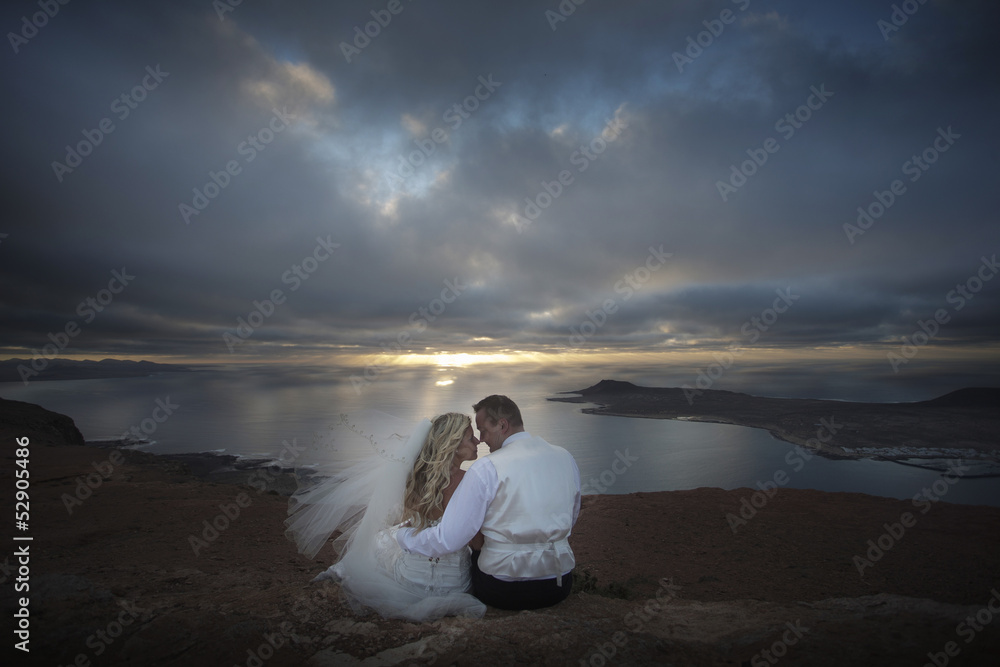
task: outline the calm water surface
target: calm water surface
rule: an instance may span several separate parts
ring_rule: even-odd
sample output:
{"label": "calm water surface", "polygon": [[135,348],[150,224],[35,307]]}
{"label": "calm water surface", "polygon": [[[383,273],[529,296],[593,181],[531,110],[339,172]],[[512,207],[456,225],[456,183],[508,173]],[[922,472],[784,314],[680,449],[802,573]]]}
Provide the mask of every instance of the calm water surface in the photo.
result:
{"label": "calm water surface", "polygon": [[[586,492],[620,493],[717,487],[728,489],[748,487],[773,479],[780,470],[788,475],[787,487],[856,492],[908,499],[940,478],[936,472],[885,462],[800,458],[791,445],[772,438],[766,431],[730,425],[585,415],[578,405],[545,400],[561,392],[586,387],[605,377],[661,386],[680,385],[688,378],[654,379],[616,368],[605,371],[527,367],[403,368],[386,371],[358,392],[345,372],[336,369],[271,367],[219,368],[138,378],[32,382],[26,387],[19,383],[0,383],[0,397],[35,403],[72,417],[87,440],[115,436],[134,426],[154,427],[147,450],[158,453],[218,451],[244,456],[278,458],[286,441],[310,447],[295,463],[323,463],[326,455],[316,444],[342,414],[374,408],[411,422],[446,411],[470,413],[472,404],[490,393],[505,393],[520,405],[527,429],[569,450],[576,457]],[[964,479],[949,488],[946,501],[1000,506],[1000,478]],[[892,390],[869,387],[824,398],[854,398],[858,400],[915,400],[936,394],[891,399]],[[809,396],[809,388],[783,381],[767,390],[742,389],[762,395]],[[167,420],[157,425],[150,419],[159,399],[178,406]]]}

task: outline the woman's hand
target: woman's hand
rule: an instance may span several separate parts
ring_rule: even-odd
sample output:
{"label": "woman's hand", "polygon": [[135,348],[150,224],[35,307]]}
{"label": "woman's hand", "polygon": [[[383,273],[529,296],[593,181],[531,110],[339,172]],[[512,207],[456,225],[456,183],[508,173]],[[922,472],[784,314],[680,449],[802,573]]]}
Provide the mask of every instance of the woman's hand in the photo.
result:
{"label": "woman's hand", "polygon": [[485,538],[480,530],[470,541],[467,545],[474,551],[481,551],[484,545]]}

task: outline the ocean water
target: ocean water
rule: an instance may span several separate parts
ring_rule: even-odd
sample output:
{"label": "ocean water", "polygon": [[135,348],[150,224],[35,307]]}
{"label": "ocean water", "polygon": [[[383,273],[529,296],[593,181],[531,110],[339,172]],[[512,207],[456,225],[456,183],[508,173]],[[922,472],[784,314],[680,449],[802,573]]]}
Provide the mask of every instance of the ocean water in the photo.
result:
{"label": "ocean water", "polygon": [[[330,462],[326,436],[343,415],[374,408],[410,423],[450,410],[471,414],[471,404],[492,393],[509,394],[521,407],[526,429],[572,452],[579,466],[585,493],[623,493],[715,487],[730,489],[757,486],[787,475],[786,487],[855,492],[905,499],[912,498],[941,478],[935,471],[880,461],[834,461],[815,456],[807,459],[791,446],[758,429],[718,424],[587,415],[580,412],[582,405],[550,401],[545,399],[610,378],[657,386],[677,386],[692,379],[646,369],[495,365],[464,367],[399,367],[382,371],[373,382],[359,387],[345,370],[334,368],[276,366],[240,367],[205,367],[194,372],[157,374],[150,377],[0,384],[0,397],[34,403],[72,417],[88,441],[118,436],[134,427],[150,442],[143,448],[156,454],[212,451],[256,458],[287,458],[287,442],[306,449],[295,458],[295,465],[308,466]],[[814,372],[797,375],[748,374],[741,379],[747,386],[720,386],[762,395],[887,401],[927,399],[951,389],[947,386],[879,383],[829,382],[818,392]],[[944,501],[1000,506],[1000,478],[965,478],[948,487]],[[763,377],[773,378],[770,387],[760,381]]]}

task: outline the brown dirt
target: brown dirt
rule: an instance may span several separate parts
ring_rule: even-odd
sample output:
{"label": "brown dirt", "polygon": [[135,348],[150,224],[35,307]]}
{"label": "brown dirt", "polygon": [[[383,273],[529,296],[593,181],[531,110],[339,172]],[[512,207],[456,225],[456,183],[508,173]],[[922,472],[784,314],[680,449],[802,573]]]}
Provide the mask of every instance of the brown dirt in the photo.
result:
{"label": "brown dirt", "polygon": [[[423,664],[627,664],[725,665],[770,664],[760,652],[775,647],[783,664],[838,665],[844,664],[921,665],[952,641],[960,653],[947,664],[990,665],[1000,650],[1000,620],[994,619],[966,643],[960,622],[984,609],[1000,585],[1000,509],[937,503],[924,515],[909,502],[862,495],[781,489],[734,533],[726,520],[753,491],[716,489],[587,497],[571,541],[578,559],[578,590],[557,607],[534,612],[489,611],[483,620],[451,618],[422,624],[355,615],[340,601],[337,584],[309,584],[311,577],[333,561],[332,550],[313,562],[300,555],[283,534],[287,498],[248,487],[201,482],[176,464],[147,456],[124,462],[69,514],[62,498],[75,493],[80,480],[111,455],[109,451],[63,444],[67,435],[36,422],[11,420],[5,413],[0,420],[3,507],[13,506],[14,436],[30,436],[31,505],[30,542],[30,654],[15,652],[16,664],[246,665]],[[907,511],[917,521],[862,577],[852,561]],[[239,517],[196,555],[188,540],[245,493]],[[16,607],[12,585],[17,575],[9,519],[5,521],[6,550],[0,597],[7,620]],[[279,648],[271,651],[265,643],[270,634]],[[129,621],[118,636],[119,620]]]}

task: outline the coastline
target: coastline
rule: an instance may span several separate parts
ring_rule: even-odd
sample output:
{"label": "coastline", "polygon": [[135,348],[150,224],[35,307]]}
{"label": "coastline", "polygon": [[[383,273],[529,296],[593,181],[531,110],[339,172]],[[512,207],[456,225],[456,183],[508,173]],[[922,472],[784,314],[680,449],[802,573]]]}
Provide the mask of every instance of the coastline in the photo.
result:
{"label": "coastline", "polygon": [[603,380],[593,386],[546,399],[552,401],[596,405],[580,409],[587,414],[639,418],[708,422],[763,429],[779,440],[810,449],[817,454],[832,459],[875,459],[941,471],[948,470],[948,461],[960,461],[976,468],[970,477],[1000,477],[1000,406],[995,403],[1000,390],[963,390],[929,401],[914,403],[864,403],[815,399],[768,398],[720,390],[697,390],[697,395],[684,388],[643,387],[627,382]]}
{"label": "coastline", "polygon": [[249,486],[255,488],[264,483],[272,493],[286,497],[292,495],[298,487],[299,480],[310,477],[308,469],[283,466],[279,461],[268,458],[257,458],[214,452],[192,452],[172,454],[164,454],[148,452],[136,448],[136,443],[125,439],[84,441],[83,445],[95,449],[118,450],[126,462],[141,464],[152,464],[163,463],[177,465],[179,470],[204,482]]}
{"label": "coastline", "polygon": [[[452,618],[421,624],[355,615],[340,597],[338,584],[309,582],[335,559],[329,548],[311,562],[283,535],[288,500],[275,489],[201,478],[179,461],[148,453],[88,447],[66,435],[73,421],[29,404],[1,401],[0,438],[30,437],[31,549],[30,578],[32,663],[71,664],[82,656],[93,664],[189,665],[352,665],[368,658],[378,664],[577,664],[612,648],[621,664],[742,665],[779,640],[787,622],[800,621],[809,633],[787,653],[789,664],[919,663],[955,637],[955,627],[990,601],[1000,566],[1000,508],[935,503],[925,515],[908,502],[859,494],[783,489],[769,497],[754,489],[697,489],[686,491],[587,496],[571,538],[580,586],[560,606],[531,612],[488,611],[484,620]],[[906,511],[917,521],[860,575],[853,558],[866,552]],[[962,659],[981,664],[1000,651],[1000,624],[993,623],[962,649]],[[1,449],[3,507],[13,507],[13,447]],[[12,579],[6,578],[0,596],[5,612],[13,607]],[[750,517],[733,531],[727,515]]]}

